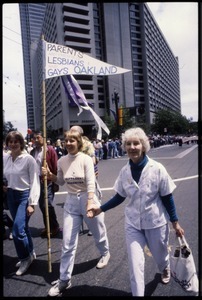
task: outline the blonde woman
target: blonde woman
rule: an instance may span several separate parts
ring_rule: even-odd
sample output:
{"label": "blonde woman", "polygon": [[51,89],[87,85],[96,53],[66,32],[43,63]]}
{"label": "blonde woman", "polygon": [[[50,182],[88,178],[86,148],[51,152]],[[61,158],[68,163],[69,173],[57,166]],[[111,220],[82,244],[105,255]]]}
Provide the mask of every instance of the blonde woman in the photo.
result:
{"label": "blonde woman", "polygon": [[108,263],[110,256],[106,227],[104,223],[104,214],[100,214],[97,218],[89,219],[86,215],[87,206],[93,203],[98,204],[100,203],[95,193],[95,177],[93,161],[90,156],[82,152],[83,142],[82,135],[77,131],[71,130],[66,132],[64,137],[68,154],[62,157],[58,161],[58,166],[57,175],[55,175],[47,168],[42,167],[42,173],[43,175],[47,174],[48,179],[60,185],[66,185],[67,192],[67,197],[64,206],[63,231],[63,240],[60,267],[60,278],[51,284],[54,286],[49,290],[49,296],[57,296],[61,295],[63,291],[71,286],[71,280],[78,241],[79,233],[83,218],[92,234],[101,257],[97,265],[98,269],[104,268]]}

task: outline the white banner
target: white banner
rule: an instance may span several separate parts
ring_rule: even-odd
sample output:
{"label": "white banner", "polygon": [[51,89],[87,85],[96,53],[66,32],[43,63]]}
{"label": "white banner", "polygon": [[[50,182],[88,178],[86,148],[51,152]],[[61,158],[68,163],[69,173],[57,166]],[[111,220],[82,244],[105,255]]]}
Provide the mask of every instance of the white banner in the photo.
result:
{"label": "white banner", "polygon": [[50,43],[43,40],[44,58],[45,65],[44,66],[44,79],[52,78],[54,77],[73,74],[94,75],[98,75],[100,76],[121,74],[132,71],[130,70],[115,66],[104,62],[94,58],[81,52],[66,46]]}

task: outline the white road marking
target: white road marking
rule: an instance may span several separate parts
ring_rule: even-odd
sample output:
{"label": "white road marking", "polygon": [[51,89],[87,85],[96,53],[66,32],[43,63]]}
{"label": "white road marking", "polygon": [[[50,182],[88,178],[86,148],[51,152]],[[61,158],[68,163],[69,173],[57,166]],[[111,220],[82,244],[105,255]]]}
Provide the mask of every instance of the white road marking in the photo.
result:
{"label": "white road marking", "polygon": [[[198,175],[194,175],[194,176],[185,177],[176,179],[173,179],[174,182],[182,181],[186,180],[195,179],[193,178],[198,178]],[[106,188],[101,188],[101,191],[108,191],[113,190],[113,187],[110,187]],[[61,195],[67,194],[67,192],[65,191],[63,192],[58,192],[54,194]]]}
{"label": "white road marking", "polygon": [[[168,159],[181,158],[188,154],[189,153],[197,147],[199,146],[197,145],[192,146],[191,148],[187,149],[176,156],[174,157],[163,157],[153,158],[152,156],[152,159]],[[194,175],[194,176],[185,177],[176,179],[173,179],[174,182],[182,181],[186,180],[195,179],[193,178],[198,178],[198,175]],[[110,187],[106,188],[101,188],[101,191],[108,191],[113,190],[113,187]],[[63,195],[68,193],[65,190],[64,192],[60,192],[54,193],[57,195]],[[174,146],[172,145],[166,145],[169,146]]]}
{"label": "white road marking", "polygon": [[183,158],[185,156],[197,147],[199,146],[197,145],[195,145],[191,147],[190,148],[185,150],[177,155],[173,157],[152,157],[152,159],[174,159]]}
{"label": "white road marking", "polygon": [[197,147],[199,146],[197,145],[195,145],[190,148],[182,152],[173,158],[181,158],[185,156]]}

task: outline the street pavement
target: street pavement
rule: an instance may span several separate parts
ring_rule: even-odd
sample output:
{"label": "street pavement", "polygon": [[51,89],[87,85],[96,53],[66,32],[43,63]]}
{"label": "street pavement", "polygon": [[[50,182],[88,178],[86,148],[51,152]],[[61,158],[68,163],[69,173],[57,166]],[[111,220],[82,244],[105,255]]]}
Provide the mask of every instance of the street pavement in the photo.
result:
{"label": "street pavement", "polygon": [[[124,232],[124,208],[127,200],[119,206],[105,213],[105,221],[109,240],[111,257],[108,266],[100,270],[96,269],[96,265],[99,259],[99,255],[92,236],[87,236],[88,230],[84,223],[84,233],[80,235],[78,245],[72,277],[72,287],[63,294],[64,297],[77,297],[96,296],[105,297],[109,296],[124,297],[131,297],[127,255]],[[63,206],[66,196],[65,187],[61,187],[55,198],[55,207],[61,230],[57,237],[51,239],[51,272],[49,272],[47,251],[48,247],[47,239],[41,239],[40,232],[43,227],[42,216],[38,206],[30,221],[30,226],[37,258],[32,264],[29,269],[24,275],[20,276],[15,275],[16,269],[15,265],[18,261],[13,242],[7,239],[3,241],[2,257],[3,273],[3,283],[2,296],[7,297],[46,297],[51,286],[51,282],[59,278],[59,269],[62,238]],[[176,144],[151,149],[149,153],[150,157],[155,159],[163,164],[175,182],[177,187],[174,193],[174,197],[181,226],[185,229],[185,236],[192,250],[194,256],[197,272],[199,271],[199,248],[198,187],[198,148],[197,144],[185,144],[181,147]],[[165,285],[160,282],[160,274],[152,257],[148,249],[145,247],[145,296],[179,296],[188,297],[192,295],[184,291],[172,278],[169,284]],[[112,188],[119,171],[127,163],[127,156],[115,159],[101,160],[99,163],[99,182],[102,189],[103,197],[103,202],[107,201],[114,193]],[[174,243],[175,235],[171,227],[170,244],[170,250]]]}

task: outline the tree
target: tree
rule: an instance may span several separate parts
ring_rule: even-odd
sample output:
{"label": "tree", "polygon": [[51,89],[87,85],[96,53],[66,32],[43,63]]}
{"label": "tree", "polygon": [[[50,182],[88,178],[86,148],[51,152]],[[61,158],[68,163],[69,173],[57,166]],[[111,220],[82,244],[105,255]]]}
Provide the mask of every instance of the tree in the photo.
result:
{"label": "tree", "polygon": [[8,122],[4,122],[3,125],[3,139],[4,141],[7,135],[10,131],[16,131],[17,129],[18,128],[14,128],[13,124],[9,121]]}
{"label": "tree", "polygon": [[[122,107],[122,124],[123,125],[119,126],[119,134],[122,134],[120,133],[125,132],[125,130],[134,126],[134,119],[130,117],[130,112],[128,108],[126,108]],[[113,119],[111,116],[107,115],[105,115],[104,121],[109,129],[110,131],[109,139],[110,138],[117,137],[118,135],[117,129],[117,125],[116,116],[114,115]],[[103,135],[104,137],[104,134]]]}
{"label": "tree", "polygon": [[184,116],[183,116],[178,112],[173,111],[169,109],[161,109],[156,113],[154,121],[154,124],[151,125],[151,130],[159,134],[165,134],[165,127],[166,129],[166,133],[169,134],[175,134],[173,135],[180,134],[187,134],[189,131],[189,123],[188,119]]}

